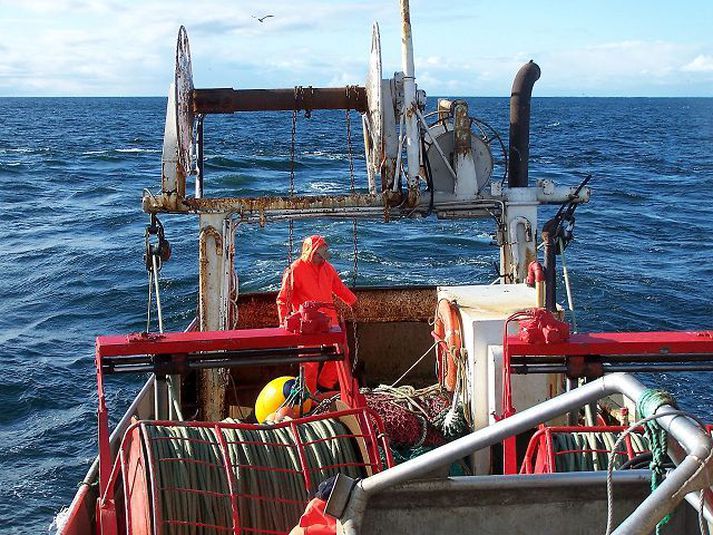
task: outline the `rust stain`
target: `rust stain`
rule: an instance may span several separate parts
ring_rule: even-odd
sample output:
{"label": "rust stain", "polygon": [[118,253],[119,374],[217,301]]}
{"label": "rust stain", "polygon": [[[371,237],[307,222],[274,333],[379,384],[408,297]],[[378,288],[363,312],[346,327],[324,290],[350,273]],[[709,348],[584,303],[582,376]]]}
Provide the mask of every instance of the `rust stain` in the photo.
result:
{"label": "rust stain", "polygon": [[409,5],[408,1],[402,1],[401,2],[402,35],[402,40],[406,40],[411,39],[411,33],[410,12]]}
{"label": "rust stain", "polygon": [[[358,301],[353,310],[355,320],[359,323],[383,323],[408,321],[419,322],[428,321],[433,317],[436,305],[437,295],[435,287],[417,287],[397,289],[355,289]],[[276,292],[266,292],[262,293],[241,294],[238,301],[239,311],[239,328],[259,328],[277,325]],[[337,303],[338,310],[347,319],[351,321],[352,317],[349,310]]]}
{"label": "rust stain", "polygon": [[320,196],[287,196],[244,198],[229,197],[221,198],[213,198],[187,199],[183,201],[184,206],[189,210],[204,212],[236,212],[251,215],[260,215],[262,219],[266,212],[281,210],[332,209],[337,210],[352,207],[382,207],[382,199],[378,196],[367,194],[352,194],[350,195]]}
{"label": "rust stain", "polygon": [[467,154],[472,150],[471,143],[471,121],[468,112],[468,107],[466,103],[462,101],[457,101],[454,108],[455,151],[459,154]]}

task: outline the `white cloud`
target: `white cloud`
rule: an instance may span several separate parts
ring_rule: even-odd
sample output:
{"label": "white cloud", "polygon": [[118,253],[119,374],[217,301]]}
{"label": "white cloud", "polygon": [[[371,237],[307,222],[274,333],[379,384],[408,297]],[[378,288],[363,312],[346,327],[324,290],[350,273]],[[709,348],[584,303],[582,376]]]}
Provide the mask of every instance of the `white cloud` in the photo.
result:
{"label": "white cloud", "polygon": [[[200,87],[281,87],[300,84],[325,85],[362,82],[367,68],[371,20],[381,20],[384,77],[400,69],[400,41],[397,2],[374,0],[349,1],[277,0],[262,4],[219,0],[207,2],[147,0],[131,4],[113,0],[26,0],[22,4],[0,0],[6,28],[0,35],[0,94],[163,95],[171,79],[177,27],[185,23],[190,34],[195,83]],[[423,21],[413,23],[418,86],[433,94],[476,95],[507,95],[518,67],[533,57],[544,71],[535,94],[645,94],[646,84],[704,87],[713,68],[713,53],[708,45],[683,45],[665,41],[626,40],[569,47],[567,38],[542,40],[522,34],[515,45],[509,38],[486,34],[487,47],[470,47],[456,41],[456,36],[469,35],[459,24],[472,28],[473,21],[438,17],[439,7],[412,0],[412,14]],[[261,24],[252,16],[275,15]]]}
{"label": "white cloud", "polygon": [[709,56],[704,55],[700,53],[694,60],[687,64],[683,66],[682,70],[689,72],[713,72],[713,55]]}
{"label": "white cloud", "polygon": [[537,55],[536,59],[542,68],[543,74],[541,80],[538,84],[539,88],[551,94],[578,94],[607,96],[632,94],[645,95],[685,94],[686,86],[695,86],[696,78],[681,76],[682,67],[695,51],[694,47],[686,45],[656,40],[658,41],[624,41],[563,50],[554,50]]}

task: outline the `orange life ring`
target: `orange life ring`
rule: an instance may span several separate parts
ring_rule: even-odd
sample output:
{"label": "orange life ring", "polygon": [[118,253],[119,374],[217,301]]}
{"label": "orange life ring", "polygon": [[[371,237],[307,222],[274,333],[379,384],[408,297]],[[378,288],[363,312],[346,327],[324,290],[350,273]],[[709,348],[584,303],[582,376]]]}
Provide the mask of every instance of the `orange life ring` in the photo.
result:
{"label": "orange life ring", "polygon": [[446,299],[441,299],[438,303],[435,315],[433,333],[437,340],[441,341],[436,345],[437,351],[438,375],[439,382],[451,393],[456,388],[457,366],[456,358],[461,357],[462,347],[462,324],[459,311],[456,306]]}

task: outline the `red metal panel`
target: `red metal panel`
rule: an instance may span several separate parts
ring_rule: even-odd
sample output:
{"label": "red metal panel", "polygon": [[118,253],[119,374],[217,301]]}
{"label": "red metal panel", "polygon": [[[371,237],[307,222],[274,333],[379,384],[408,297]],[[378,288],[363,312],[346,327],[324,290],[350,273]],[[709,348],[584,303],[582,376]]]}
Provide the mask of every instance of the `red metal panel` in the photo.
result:
{"label": "red metal panel", "polygon": [[304,346],[313,346],[337,344],[345,342],[345,334],[338,328],[333,328],[330,332],[311,335],[302,335],[282,328],[271,328],[218,331],[170,333],[156,334],[137,333],[126,335],[99,336],[96,340],[96,351],[100,357],[154,354],[183,354],[201,351],[262,349]]}
{"label": "red metal panel", "polygon": [[92,518],[92,509],[95,503],[92,495],[90,492],[90,486],[82,483],[70,507],[68,514],[66,523],[58,530],[58,535],[84,535],[94,532]]}
{"label": "red metal panel", "polygon": [[126,434],[120,453],[120,461],[122,465],[122,482],[124,486],[126,525],[127,533],[144,534],[151,533],[152,523],[151,502],[149,497],[148,472],[145,458],[142,451],[141,432],[139,427],[134,427]]}
{"label": "red metal panel", "polygon": [[679,332],[646,332],[572,334],[567,342],[555,343],[528,343],[523,341],[516,335],[508,336],[507,347],[509,355],[613,355],[668,354],[713,353],[713,331],[683,331]]}

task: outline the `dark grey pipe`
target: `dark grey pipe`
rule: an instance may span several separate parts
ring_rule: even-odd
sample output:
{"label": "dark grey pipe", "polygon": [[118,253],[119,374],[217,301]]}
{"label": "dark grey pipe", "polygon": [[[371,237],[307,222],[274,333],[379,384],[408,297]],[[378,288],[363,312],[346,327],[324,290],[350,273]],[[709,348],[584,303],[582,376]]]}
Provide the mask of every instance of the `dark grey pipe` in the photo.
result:
{"label": "dark grey pipe", "polygon": [[554,236],[550,224],[555,220],[550,220],[544,226],[541,234],[544,245],[544,260],[545,288],[545,308],[552,312],[556,311],[556,248]]}
{"label": "dark grey pipe", "polygon": [[540,78],[541,72],[537,64],[531,60],[520,68],[513,83],[510,102],[509,152],[508,169],[508,187],[528,187],[529,138],[531,93],[535,82]]}

